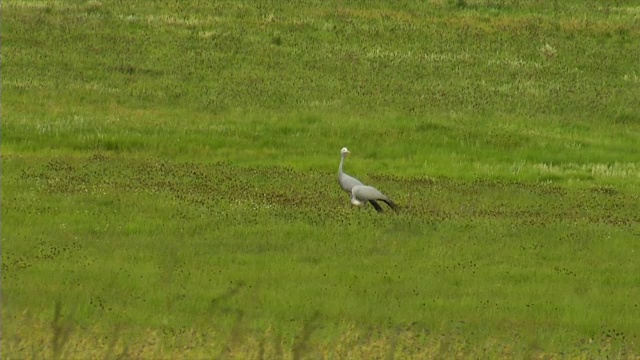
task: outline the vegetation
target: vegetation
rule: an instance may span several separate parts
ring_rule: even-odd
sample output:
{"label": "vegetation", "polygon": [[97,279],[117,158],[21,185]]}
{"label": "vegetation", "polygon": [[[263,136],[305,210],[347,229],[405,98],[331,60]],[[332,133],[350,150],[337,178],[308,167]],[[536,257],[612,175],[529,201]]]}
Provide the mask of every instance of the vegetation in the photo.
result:
{"label": "vegetation", "polygon": [[[637,358],[640,354],[640,262],[640,159],[637,154],[640,131],[640,9],[634,1],[435,0],[422,2],[141,1],[8,1],[3,2],[2,37],[2,353],[4,358],[267,358],[592,357]],[[384,191],[402,207],[397,214],[353,207],[335,181],[341,147],[352,150],[344,170]]]}

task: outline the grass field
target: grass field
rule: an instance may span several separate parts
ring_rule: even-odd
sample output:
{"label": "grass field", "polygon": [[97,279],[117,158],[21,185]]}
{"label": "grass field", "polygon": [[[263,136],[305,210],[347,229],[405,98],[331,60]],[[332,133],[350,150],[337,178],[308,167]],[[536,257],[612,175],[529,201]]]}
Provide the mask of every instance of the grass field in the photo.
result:
{"label": "grass field", "polygon": [[[421,2],[263,1],[41,1],[3,0],[2,9],[2,358],[331,358],[636,358],[640,357],[640,65],[640,8],[635,1],[434,0]],[[344,170],[388,194],[401,207],[397,213],[354,207],[335,181],[341,147],[352,150]]]}

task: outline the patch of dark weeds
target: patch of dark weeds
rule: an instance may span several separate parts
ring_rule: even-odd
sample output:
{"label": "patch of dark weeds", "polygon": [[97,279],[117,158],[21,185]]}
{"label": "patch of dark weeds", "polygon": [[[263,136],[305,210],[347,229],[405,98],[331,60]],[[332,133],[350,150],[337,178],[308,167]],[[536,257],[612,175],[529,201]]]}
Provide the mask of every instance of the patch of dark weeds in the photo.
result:
{"label": "patch of dark weeds", "polygon": [[[349,201],[349,196],[342,191],[336,183],[335,174],[322,171],[301,171],[282,166],[240,167],[224,161],[213,163],[176,163],[158,159],[138,159],[126,160],[96,154],[83,160],[54,159],[40,168],[22,171],[21,178],[26,181],[35,181],[43,191],[54,194],[93,193],[103,191],[164,194],[184,205],[179,215],[187,219],[197,213],[212,216],[229,217],[230,222],[251,222],[251,216],[231,218],[228,211],[221,210],[221,205],[241,207],[246,214],[268,213],[282,221],[303,221],[312,224],[345,223],[345,217],[356,212]],[[640,199],[638,195],[624,194],[612,187],[594,187],[590,189],[569,189],[558,185],[479,178],[469,181],[441,177],[437,178],[423,176],[403,177],[386,174],[372,174],[368,178],[384,191],[401,206],[400,216],[416,218],[427,222],[452,220],[487,219],[508,221],[518,224],[541,225],[553,222],[577,222],[602,223],[617,226],[629,226],[640,221]]]}
{"label": "patch of dark weeds", "polygon": [[37,245],[32,253],[15,256],[9,253],[3,255],[2,268],[3,277],[13,276],[18,272],[29,268],[40,263],[45,262],[55,261],[61,258],[69,260],[73,257],[77,257],[79,253],[83,250],[83,245],[77,241],[73,241],[66,244],[60,245],[53,244],[45,240],[41,239],[37,241]]}

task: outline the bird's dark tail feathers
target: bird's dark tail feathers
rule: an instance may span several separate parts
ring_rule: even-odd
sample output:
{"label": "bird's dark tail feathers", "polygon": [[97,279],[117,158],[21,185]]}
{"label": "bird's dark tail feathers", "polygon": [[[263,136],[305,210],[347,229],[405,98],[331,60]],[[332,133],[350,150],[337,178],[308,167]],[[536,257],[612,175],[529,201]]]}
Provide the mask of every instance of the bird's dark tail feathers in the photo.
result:
{"label": "bird's dark tail feathers", "polygon": [[388,199],[386,200],[381,200],[383,201],[390,207],[395,211],[398,211],[398,206],[392,201]]}
{"label": "bird's dark tail feathers", "polygon": [[381,206],[375,200],[371,200],[368,202],[370,202],[377,212],[383,212],[383,210]]}

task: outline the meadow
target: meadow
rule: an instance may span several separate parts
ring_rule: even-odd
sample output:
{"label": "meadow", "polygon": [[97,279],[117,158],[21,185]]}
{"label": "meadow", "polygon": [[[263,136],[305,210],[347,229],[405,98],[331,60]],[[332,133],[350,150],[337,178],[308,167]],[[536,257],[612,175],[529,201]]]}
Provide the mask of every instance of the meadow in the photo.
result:
{"label": "meadow", "polygon": [[[42,1],[8,0],[2,3],[2,358],[44,358],[251,358],[256,359],[349,358],[639,358],[640,352],[640,80],[640,8],[635,1],[434,0],[421,2],[343,1]],[[336,182],[341,147],[352,150],[344,171],[388,194],[401,208],[396,212],[354,207]]]}

